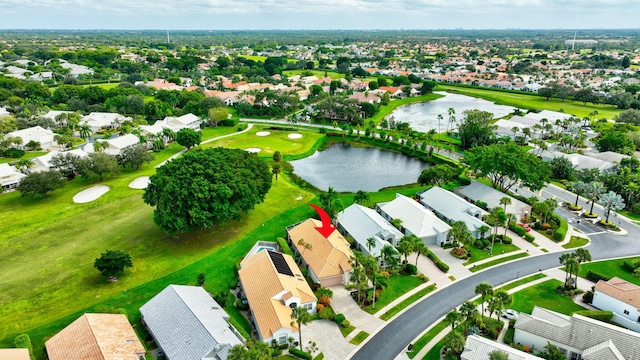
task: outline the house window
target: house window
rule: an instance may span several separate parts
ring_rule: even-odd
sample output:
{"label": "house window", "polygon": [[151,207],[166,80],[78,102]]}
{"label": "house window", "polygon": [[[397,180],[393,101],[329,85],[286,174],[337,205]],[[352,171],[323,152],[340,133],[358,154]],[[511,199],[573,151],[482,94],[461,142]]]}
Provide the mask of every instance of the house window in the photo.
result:
{"label": "house window", "polygon": [[278,342],[280,342],[278,343],[282,345],[287,343],[287,336],[280,336]]}
{"label": "house window", "polygon": [[582,360],[582,356],[580,354],[572,352],[571,355],[570,359],[568,360]]}
{"label": "house window", "polygon": [[623,311],[625,315],[629,315],[629,311],[627,310],[625,310]]}
{"label": "house window", "polygon": [[311,311],[313,308],[312,304],[308,303],[309,304],[305,304],[304,307],[309,311]]}
{"label": "house window", "polygon": [[567,350],[563,348],[559,347],[558,348],[559,352],[566,356],[567,352]]}

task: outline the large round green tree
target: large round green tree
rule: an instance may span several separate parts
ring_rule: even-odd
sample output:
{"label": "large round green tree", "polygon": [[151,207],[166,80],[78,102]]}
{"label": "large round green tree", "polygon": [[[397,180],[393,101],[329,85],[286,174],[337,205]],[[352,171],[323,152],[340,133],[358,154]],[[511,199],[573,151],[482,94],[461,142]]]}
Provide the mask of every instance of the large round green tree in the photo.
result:
{"label": "large round green tree", "polygon": [[228,219],[240,219],[241,215],[263,201],[272,184],[272,175],[266,163],[258,159],[257,155],[242,150],[222,148],[215,148],[189,152],[178,158],[167,163],[158,169],[156,174],[152,176],[143,196],[145,203],[155,207],[154,222],[166,232],[172,234],[210,228]]}

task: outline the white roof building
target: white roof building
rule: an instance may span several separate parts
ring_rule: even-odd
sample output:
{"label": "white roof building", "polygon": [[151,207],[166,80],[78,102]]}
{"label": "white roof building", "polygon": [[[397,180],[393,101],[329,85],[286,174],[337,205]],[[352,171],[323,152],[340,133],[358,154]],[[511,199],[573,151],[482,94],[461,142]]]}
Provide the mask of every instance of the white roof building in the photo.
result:
{"label": "white roof building", "polygon": [[441,244],[446,242],[448,233],[451,228],[448,224],[440,219],[430,210],[419,204],[421,203],[400,194],[396,194],[396,198],[390,202],[377,204],[377,209],[383,217],[389,220],[394,219],[398,219],[402,220],[402,227],[405,233],[415,235],[423,240],[427,245],[432,244]]}
{"label": "white roof building", "polygon": [[[337,214],[338,229],[355,240],[360,250],[375,257],[379,256],[384,246],[396,246],[403,236],[401,232],[392,225],[384,218],[374,210],[357,204],[354,204]],[[368,239],[372,237],[375,241],[375,246],[369,249]]]}
{"label": "white roof building", "polygon": [[[102,142],[107,142],[108,146],[104,151],[105,154],[115,155],[119,155],[123,149],[128,148],[126,147],[134,146],[140,142],[138,136],[131,134],[127,134],[119,137],[105,140],[106,139],[98,139],[95,141]],[[85,152],[90,153],[95,152],[95,150],[92,143],[88,143],[84,149]]]}
{"label": "white roof building", "polygon": [[34,165],[28,170],[31,172],[42,172],[51,170],[52,168],[51,160],[56,156],[62,154],[72,154],[82,158],[83,157],[87,156],[87,153],[80,149],[74,149],[64,152],[55,150],[48,153],[44,155],[37,157],[31,159]]}
{"label": "white roof building", "polygon": [[50,110],[50,111],[43,115],[42,114],[42,118],[50,119],[51,120],[55,122],[57,121],[56,119],[59,115],[63,114],[67,114],[74,113],[71,111],[66,111]]}
{"label": "white roof building", "polygon": [[463,221],[467,226],[467,228],[475,238],[480,238],[482,234],[477,230],[483,226],[489,226],[480,219],[489,213],[475,205],[470,203],[461,197],[451,192],[436,186],[420,194],[420,202],[427,208],[432,210],[440,217],[450,222]]}
{"label": "white roof building", "polygon": [[15,167],[10,165],[6,163],[0,163],[0,184],[4,191],[12,190],[17,188],[20,182],[26,175],[18,171]]}
{"label": "white roof building", "polygon": [[464,350],[460,356],[461,360],[486,360],[490,358],[490,354],[494,351],[499,351],[507,354],[509,360],[530,360],[543,359],[533,355],[516,349],[503,343],[499,343],[474,334],[467,337]]}
{"label": "white roof building", "polygon": [[110,128],[119,126],[123,122],[132,119],[116,113],[93,112],[81,118],[79,125],[86,124],[90,127],[93,132],[97,131],[103,128]]}
{"label": "white roof building", "polygon": [[4,136],[9,137],[18,137],[22,139],[22,144],[18,148],[25,150],[26,144],[32,141],[38,142],[43,150],[50,150],[53,148],[58,146],[54,139],[55,134],[50,130],[45,129],[39,126],[29,128],[15,131],[9,133]]}

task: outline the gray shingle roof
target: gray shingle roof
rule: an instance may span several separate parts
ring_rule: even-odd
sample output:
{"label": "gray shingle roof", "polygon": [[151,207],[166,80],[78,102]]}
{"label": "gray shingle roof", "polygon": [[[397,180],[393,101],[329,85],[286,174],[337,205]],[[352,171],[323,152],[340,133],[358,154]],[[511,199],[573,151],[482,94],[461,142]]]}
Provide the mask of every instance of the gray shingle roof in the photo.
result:
{"label": "gray shingle roof", "polygon": [[510,346],[500,343],[475,335],[469,335],[467,338],[464,350],[461,356],[461,360],[485,360],[489,359],[489,354],[494,351],[500,351],[508,354],[508,360],[528,360],[543,359],[533,355],[510,347]]}
{"label": "gray shingle roof", "polygon": [[229,349],[235,345],[242,345],[242,341],[232,330],[227,321],[229,317],[220,306],[203,288],[194,286],[170,285],[144,305],[140,309],[144,322],[159,346],[165,353],[168,359],[175,360],[195,360],[208,359],[223,360],[227,358]]}
{"label": "gray shingle roof", "polygon": [[442,216],[452,221],[462,221],[466,223],[469,230],[474,231],[480,227],[488,225],[471,214],[477,214],[481,217],[488,213],[457,195],[439,187],[435,186],[430,189],[420,194],[421,202]]}
{"label": "gray shingle roof", "polygon": [[430,210],[426,208],[416,201],[400,194],[396,194],[396,198],[389,202],[378,205],[381,210],[392,218],[402,219],[402,226],[418,237],[422,238],[448,232],[451,228],[449,225],[440,219]]}
{"label": "gray shingle roof", "polygon": [[500,204],[500,198],[507,197],[511,199],[511,203],[506,208],[508,213],[516,214],[518,216],[526,209],[530,209],[531,206],[508,195],[491,187],[476,181],[472,181],[470,185],[458,188],[455,191],[459,194],[473,201],[477,201],[479,200],[485,202],[489,208],[499,207],[503,209],[503,205]]}
{"label": "gray shingle roof", "polygon": [[[608,359],[599,355],[608,353],[615,354],[616,349],[626,359],[631,359],[639,354],[637,348],[640,343],[640,334],[617,326],[575,314],[571,317],[535,306],[531,315],[521,313],[515,325],[516,332],[522,331],[543,337],[549,340],[585,351],[590,348],[592,352],[598,352],[598,357],[588,358],[595,360]],[[611,346],[602,343],[611,341]]]}

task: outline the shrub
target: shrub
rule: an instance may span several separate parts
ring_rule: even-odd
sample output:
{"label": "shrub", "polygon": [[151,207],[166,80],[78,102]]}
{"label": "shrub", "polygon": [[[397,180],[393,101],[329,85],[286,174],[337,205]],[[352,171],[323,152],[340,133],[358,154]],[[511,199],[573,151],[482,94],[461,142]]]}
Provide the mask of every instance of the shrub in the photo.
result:
{"label": "shrub", "polygon": [[335,322],[340,325],[342,322],[346,320],[346,318],[343,314],[339,313],[334,316],[334,322]]}
{"label": "shrub", "polygon": [[521,226],[516,224],[513,224],[509,226],[509,229],[517,234],[518,236],[523,237],[526,232],[525,228]]}
{"label": "shrub", "polygon": [[319,313],[318,314],[321,319],[328,320],[332,319],[334,316],[334,312],[331,308],[325,307],[326,308],[319,309]]}
{"label": "shrub", "polygon": [[326,308],[325,307],[323,304],[317,304],[316,307],[317,311],[320,311]]}
{"label": "shrub", "polygon": [[243,130],[247,129],[248,125],[247,123],[240,123],[237,128],[238,131],[243,131]]}
{"label": "shrub", "polygon": [[10,148],[0,151],[0,156],[10,158],[20,158],[24,156],[25,155],[25,151],[19,149],[13,148]]}
{"label": "shrub", "polygon": [[623,264],[623,268],[627,271],[633,273],[637,267],[637,264],[634,262],[631,263],[627,261],[624,261]]}
{"label": "shrub", "polygon": [[445,263],[440,260],[433,252],[429,251],[427,255],[428,258],[433,261],[436,266],[443,272],[448,272],[449,268],[449,266]]}
{"label": "shrub", "polygon": [[486,239],[482,239],[482,240],[484,247],[489,247],[491,245],[491,241],[489,239],[485,238]]}
{"label": "shrub", "polygon": [[505,244],[512,244],[512,240],[511,238],[507,236],[503,236],[502,239],[502,243]]}
{"label": "shrub", "polygon": [[591,281],[596,283],[600,280],[602,280],[606,281],[610,280],[610,277],[591,271],[588,271],[586,278]]}
{"label": "shrub", "polygon": [[416,275],[417,273],[417,268],[415,265],[407,263],[408,264],[405,264],[403,271],[406,275]]}
{"label": "shrub", "polygon": [[278,237],[277,240],[278,243],[280,248],[283,253],[289,255],[293,257],[294,255],[289,245],[285,239],[281,237]]}
{"label": "shrub", "polygon": [[547,230],[551,228],[551,225],[548,223],[543,223],[541,227],[543,230]]}
{"label": "shrub", "polygon": [[461,259],[466,259],[467,257],[467,250],[463,248],[455,248],[450,251],[450,253],[455,257]]}
{"label": "shrub", "polygon": [[581,311],[576,311],[575,314],[577,314],[591,318],[597,320],[606,322],[610,322],[613,317],[613,312],[609,311],[601,310],[579,310]]}
{"label": "shrub", "polygon": [[248,304],[244,304],[242,300],[243,299],[237,299],[235,302],[235,306],[240,310],[248,310],[249,308]]}
{"label": "shrub", "polygon": [[418,274],[418,278],[423,282],[428,282],[429,280],[429,278],[423,274],[421,273],[422,274]]}
{"label": "shrub", "polygon": [[555,214],[554,214],[551,220],[555,221],[559,224],[557,229],[554,234],[554,240],[559,241],[565,240],[564,239],[568,230],[568,223],[564,220],[560,218]]}
{"label": "shrub", "polygon": [[591,304],[593,300],[594,293],[592,291],[588,291],[582,296],[582,300],[584,303]]}
{"label": "shrub", "polygon": [[533,242],[535,240],[535,236],[532,235],[528,233],[525,233],[525,237],[524,235],[525,240],[529,242]]}
{"label": "shrub", "polygon": [[232,127],[238,125],[239,121],[239,119],[235,118],[237,119],[229,119],[223,120],[219,122],[219,125],[224,126]]}
{"label": "shrub", "polygon": [[488,204],[486,202],[479,200],[478,199],[475,203],[475,205],[485,210],[488,210]]}
{"label": "shrub", "polygon": [[481,239],[477,239],[476,241],[475,239],[474,245],[476,248],[483,249],[485,247],[483,241]]}
{"label": "shrub", "polygon": [[271,355],[272,357],[276,357],[282,355],[283,351],[280,349],[274,349],[271,351]]}
{"label": "shrub", "polygon": [[290,354],[298,358],[307,360],[311,360],[313,359],[312,355],[306,352],[300,350],[296,348],[290,348],[289,351]]}
{"label": "shrub", "polygon": [[33,351],[32,344],[30,338],[28,334],[21,334],[17,336],[16,336],[14,340],[14,344],[15,348],[28,348],[31,354]]}
{"label": "shrub", "polygon": [[352,325],[348,322],[350,321],[345,319],[345,320],[342,321],[339,325],[343,328],[347,328]]}
{"label": "shrub", "polygon": [[542,224],[539,222],[535,222],[533,226],[535,230],[542,230]]}

